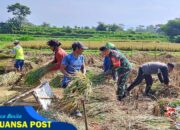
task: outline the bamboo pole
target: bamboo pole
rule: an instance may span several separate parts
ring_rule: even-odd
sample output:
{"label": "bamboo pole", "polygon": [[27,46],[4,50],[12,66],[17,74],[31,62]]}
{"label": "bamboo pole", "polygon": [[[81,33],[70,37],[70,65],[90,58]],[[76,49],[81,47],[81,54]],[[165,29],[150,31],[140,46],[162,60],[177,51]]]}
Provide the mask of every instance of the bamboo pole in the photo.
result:
{"label": "bamboo pole", "polygon": [[88,124],[86,111],[85,105],[85,101],[83,100],[82,99],[83,109],[84,114],[85,126],[85,130],[88,130]]}

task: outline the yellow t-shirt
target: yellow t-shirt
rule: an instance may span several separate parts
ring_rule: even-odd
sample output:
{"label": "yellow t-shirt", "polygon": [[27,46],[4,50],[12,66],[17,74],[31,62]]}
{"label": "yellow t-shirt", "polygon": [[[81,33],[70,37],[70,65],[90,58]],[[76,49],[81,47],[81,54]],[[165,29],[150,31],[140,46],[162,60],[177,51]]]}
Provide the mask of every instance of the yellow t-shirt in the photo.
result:
{"label": "yellow t-shirt", "polygon": [[14,47],[13,50],[15,54],[15,59],[20,60],[24,60],[24,55],[23,48],[19,45],[18,45]]}

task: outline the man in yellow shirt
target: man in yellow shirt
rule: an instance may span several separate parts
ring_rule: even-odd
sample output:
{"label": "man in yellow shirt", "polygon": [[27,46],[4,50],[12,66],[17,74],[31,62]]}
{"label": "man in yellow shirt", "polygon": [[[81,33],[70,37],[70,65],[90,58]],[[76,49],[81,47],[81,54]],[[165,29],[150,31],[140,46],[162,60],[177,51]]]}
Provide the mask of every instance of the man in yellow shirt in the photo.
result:
{"label": "man in yellow shirt", "polygon": [[24,55],[23,48],[20,46],[20,42],[19,41],[15,41],[14,43],[15,47],[13,48],[13,52],[15,55],[15,65],[14,65],[17,71],[22,72],[22,69],[24,65]]}

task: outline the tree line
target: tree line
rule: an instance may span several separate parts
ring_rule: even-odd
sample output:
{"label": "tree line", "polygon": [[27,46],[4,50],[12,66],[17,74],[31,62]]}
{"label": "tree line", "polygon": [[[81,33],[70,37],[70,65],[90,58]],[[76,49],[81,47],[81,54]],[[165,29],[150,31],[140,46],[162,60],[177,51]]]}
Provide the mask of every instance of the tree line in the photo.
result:
{"label": "tree line", "polygon": [[[158,38],[163,36],[161,35],[167,36],[169,41],[174,42],[180,43],[180,18],[177,18],[173,20],[169,20],[166,24],[152,25],[146,26],[140,25],[134,28],[125,29],[123,24],[106,24],[102,22],[98,22],[98,25],[95,27],[87,27],[89,26],[81,27],[76,26],[74,27],[67,26],[59,27],[53,26],[53,27],[48,23],[45,22],[40,25],[35,25],[32,23],[28,21],[26,17],[31,14],[31,12],[30,8],[26,6],[19,3],[15,3],[15,4],[10,5],[6,8],[8,13],[12,13],[13,17],[4,22],[0,22],[0,33],[11,34],[21,34],[40,35],[59,36],[76,37],[80,37],[89,38],[96,35],[96,37],[102,37],[107,35],[111,35],[113,37],[118,37],[120,34],[120,37],[129,35],[130,40],[137,40],[138,38],[142,39],[148,35],[149,35],[151,40],[153,37],[158,39]],[[143,36],[139,36],[138,34],[142,35]],[[131,36],[130,34],[135,34]]]}

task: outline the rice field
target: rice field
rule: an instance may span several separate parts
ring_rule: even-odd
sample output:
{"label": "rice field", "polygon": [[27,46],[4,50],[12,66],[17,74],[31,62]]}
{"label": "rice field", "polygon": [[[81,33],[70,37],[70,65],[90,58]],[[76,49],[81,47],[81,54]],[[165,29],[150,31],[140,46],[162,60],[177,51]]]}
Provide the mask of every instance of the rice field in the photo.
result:
{"label": "rice field", "polygon": [[[100,47],[102,46],[107,42],[111,42],[115,44],[117,48],[122,49],[120,50],[125,50],[130,51],[130,50],[147,51],[180,51],[180,44],[170,43],[152,42],[128,42],[110,41],[84,41],[83,43],[90,49],[96,50]],[[46,41],[25,41],[21,42],[21,44],[24,48],[35,49],[47,49],[48,47],[46,43],[48,42]],[[62,41],[62,48],[67,49],[71,49],[71,44],[72,46],[73,41]],[[4,48],[12,48],[12,44],[8,43]]]}
{"label": "rice field", "polygon": [[[170,74],[171,84],[168,88],[159,83],[157,76],[153,77],[154,78],[154,83],[152,87],[160,103],[152,100],[143,96],[143,89],[146,87],[144,82],[138,87],[137,87],[132,91],[130,96],[126,98],[123,102],[118,102],[116,98],[116,83],[112,80],[105,79],[102,75],[102,62],[103,58],[99,55],[91,53],[85,54],[86,60],[87,73],[87,77],[92,83],[92,91],[91,95],[88,95],[88,100],[85,102],[86,106],[88,122],[88,126],[90,130],[104,130],[135,129],[148,130],[146,129],[154,130],[158,129],[165,130],[169,129],[171,124],[161,113],[161,104],[164,103],[161,99],[164,99],[174,105],[179,105],[180,69],[176,68],[174,72]],[[84,118],[79,118],[71,117],[68,113],[72,110],[74,106],[79,108],[80,111],[83,112],[83,108],[81,103],[79,100],[82,95],[88,90],[89,86],[86,86],[86,80],[80,79],[74,80],[74,83],[79,82],[77,87],[74,85],[65,90],[62,88],[60,88],[60,83],[63,76],[60,72],[55,73],[51,73],[44,75],[43,65],[48,61],[49,61],[53,58],[53,54],[48,54],[43,52],[39,53],[34,53],[33,49],[25,54],[28,61],[37,65],[36,67],[29,68],[24,76],[17,84],[17,76],[18,75],[14,76],[15,73],[5,73],[0,76],[7,80],[0,81],[1,91],[2,91],[1,100],[2,102],[6,101],[15,95],[23,92],[30,87],[36,87],[38,84],[32,85],[37,81],[50,81],[50,84],[55,94],[58,98],[54,100],[49,111],[47,112],[39,111],[43,116],[49,119],[53,119],[57,121],[65,121],[74,125],[80,130],[84,130]],[[135,55],[134,53],[131,57],[127,56],[133,65],[133,69],[128,81],[129,84],[135,79],[139,65],[143,64],[145,62],[157,60],[167,63],[168,62],[174,62],[178,63],[180,60],[180,56],[174,56],[168,53],[164,52],[157,56],[153,55],[148,55],[149,52],[143,52],[137,51]],[[66,91],[70,92],[70,98],[62,98],[67,95]],[[13,83],[16,83],[14,90],[9,90]],[[9,59],[4,51],[2,56]],[[77,94],[76,98],[71,97],[72,94]],[[25,84],[27,80],[32,86]],[[98,50],[89,50],[91,52]],[[78,87],[83,88],[78,90]],[[65,111],[70,110],[67,112]]]}

